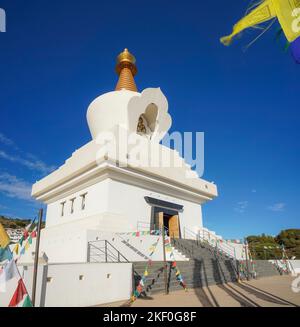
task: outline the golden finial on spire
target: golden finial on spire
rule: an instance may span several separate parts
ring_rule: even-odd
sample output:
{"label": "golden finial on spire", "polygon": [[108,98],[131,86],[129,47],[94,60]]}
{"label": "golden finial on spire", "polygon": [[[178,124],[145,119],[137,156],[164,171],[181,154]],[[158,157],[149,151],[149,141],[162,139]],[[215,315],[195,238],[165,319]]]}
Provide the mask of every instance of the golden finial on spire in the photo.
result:
{"label": "golden finial on spire", "polygon": [[116,88],[116,90],[120,90],[124,89],[137,92],[137,88],[133,77],[137,74],[136,61],[135,57],[125,48],[123,52],[119,54],[117,58],[116,71],[119,76],[119,79]]}

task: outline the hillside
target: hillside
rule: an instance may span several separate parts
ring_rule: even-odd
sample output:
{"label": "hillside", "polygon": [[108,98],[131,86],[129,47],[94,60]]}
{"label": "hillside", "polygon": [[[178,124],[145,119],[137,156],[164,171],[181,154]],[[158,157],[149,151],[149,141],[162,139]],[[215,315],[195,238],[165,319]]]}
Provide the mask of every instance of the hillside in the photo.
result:
{"label": "hillside", "polygon": [[264,234],[256,236],[251,235],[247,237],[248,244],[253,257],[256,259],[278,259],[282,257],[281,245],[283,245],[289,258],[294,256],[298,259],[300,259],[300,229],[288,229],[286,230],[282,230],[276,237],[270,236]]}
{"label": "hillside", "polygon": [[[31,220],[29,219],[20,219],[12,218],[1,215],[0,216],[0,222],[4,227],[5,228],[11,228],[13,229],[24,228],[28,225],[30,224]],[[45,223],[43,220],[41,228],[43,228],[45,227]],[[37,221],[36,222],[37,224]]]}
{"label": "hillside", "polygon": [[4,227],[5,228],[11,228],[13,229],[24,228],[29,224],[31,220],[25,220],[10,218],[0,215],[0,222]]}

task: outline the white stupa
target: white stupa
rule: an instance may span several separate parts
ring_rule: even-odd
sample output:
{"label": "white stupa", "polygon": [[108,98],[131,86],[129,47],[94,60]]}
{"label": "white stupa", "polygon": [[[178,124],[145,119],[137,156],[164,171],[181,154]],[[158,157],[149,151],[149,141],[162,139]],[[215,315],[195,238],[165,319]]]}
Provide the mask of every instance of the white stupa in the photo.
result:
{"label": "white stupa", "polygon": [[[138,93],[134,80],[136,72],[135,59],[126,49],[118,57],[116,69],[120,79],[115,90],[99,96],[90,105],[87,111],[87,119],[92,138],[90,142],[74,152],[61,167],[33,185],[32,196],[47,205],[46,226],[42,233],[41,250],[47,254],[50,262],[85,262],[87,258],[87,243],[92,240],[101,239],[110,235],[140,230],[156,230],[161,222],[166,226],[173,237],[184,237],[184,230],[196,231],[202,228],[202,205],[217,196],[217,186],[200,178],[184,161],[177,152],[160,144],[161,139],[171,126],[171,117],[168,111],[168,102],[160,88],[148,88]],[[133,145],[124,148],[123,141],[127,135],[133,135],[143,144],[142,149],[152,146],[161,153],[182,163],[181,167],[161,167],[161,165],[136,165],[131,153]],[[112,135],[115,137],[118,154],[103,148],[103,137]],[[152,160],[154,155],[149,155]]]}

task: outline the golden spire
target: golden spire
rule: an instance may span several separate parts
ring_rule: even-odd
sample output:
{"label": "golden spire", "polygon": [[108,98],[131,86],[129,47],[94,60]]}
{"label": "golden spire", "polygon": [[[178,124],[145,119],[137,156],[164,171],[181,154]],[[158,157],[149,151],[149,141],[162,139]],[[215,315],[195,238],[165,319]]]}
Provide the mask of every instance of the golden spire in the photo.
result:
{"label": "golden spire", "polygon": [[119,76],[119,79],[115,90],[119,90],[124,89],[137,92],[137,88],[134,79],[135,74],[136,75],[137,71],[136,64],[135,66],[136,61],[135,57],[127,50],[129,49],[125,49],[122,53],[121,52],[117,58],[117,60],[116,71]]}

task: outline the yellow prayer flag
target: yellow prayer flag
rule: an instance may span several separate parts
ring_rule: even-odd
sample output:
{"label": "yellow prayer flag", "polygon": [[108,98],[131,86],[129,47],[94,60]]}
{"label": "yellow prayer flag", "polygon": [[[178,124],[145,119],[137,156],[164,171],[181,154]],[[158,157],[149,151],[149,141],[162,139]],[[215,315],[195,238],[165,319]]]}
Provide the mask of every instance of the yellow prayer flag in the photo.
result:
{"label": "yellow prayer flag", "polygon": [[286,37],[290,43],[300,36],[300,0],[272,0],[277,17]]}
{"label": "yellow prayer flag", "polygon": [[28,250],[30,247],[30,245],[28,241],[25,246],[25,250]]}
{"label": "yellow prayer flag", "polygon": [[9,245],[10,241],[10,239],[6,231],[1,223],[0,224],[0,248],[5,248]]}
{"label": "yellow prayer flag", "polygon": [[15,252],[17,256],[19,252],[19,244],[17,243],[14,248],[13,251],[14,252]]}
{"label": "yellow prayer flag", "polygon": [[248,14],[235,24],[233,28],[233,32],[229,35],[221,38],[220,41],[225,45],[230,45],[234,36],[238,34],[247,28],[252,27],[259,24],[269,20],[274,17],[276,16],[275,8],[274,8],[273,4],[273,0],[265,0]]}
{"label": "yellow prayer flag", "polygon": [[300,0],[265,0],[255,8],[247,15],[235,24],[233,28],[233,32],[229,35],[221,38],[220,41],[225,45],[229,45],[232,41],[233,37],[243,31],[244,29],[249,28],[269,20],[272,18],[277,17],[280,24],[288,41],[292,42],[300,36]]}

